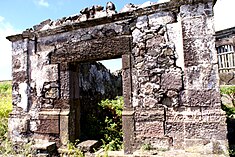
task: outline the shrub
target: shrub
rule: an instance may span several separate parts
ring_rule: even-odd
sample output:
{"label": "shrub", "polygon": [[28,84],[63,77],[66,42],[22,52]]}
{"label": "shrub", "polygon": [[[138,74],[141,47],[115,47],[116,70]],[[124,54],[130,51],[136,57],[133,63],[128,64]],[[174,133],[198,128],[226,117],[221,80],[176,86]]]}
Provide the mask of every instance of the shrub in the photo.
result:
{"label": "shrub", "polygon": [[80,140],[76,140],[75,143],[73,143],[69,142],[67,146],[68,151],[66,155],[71,156],[81,157],[85,157],[84,153],[78,148],[77,149],[77,145],[79,141]]}
{"label": "shrub", "polygon": [[235,86],[221,86],[220,88],[220,92],[222,95],[223,96],[228,98],[232,103],[233,107],[235,107]]}
{"label": "shrub", "polygon": [[107,99],[101,102],[99,105],[103,109],[106,114],[103,127],[100,131],[103,136],[103,140],[102,138],[103,143],[103,147],[106,147],[106,149],[111,150],[120,150],[122,147],[123,136],[122,127],[122,113],[124,101],[123,102],[123,97],[116,97],[116,99],[114,100],[109,100]]}
{"label": "shrub", "polygon": [[[230,126],[231,127],[230,121],[231,120],[235,118],[235,86],[222,86],[220,89],[221,95],[228,98],[231,102],[232,105],[228,104],[223,104],[222,102],[222,108],[226,113],[227,117],[227,121],[228,127],[229,127]],[[230,156],[234,156],[235,155],[235,151],[234,138],[233,131],[231,131],[235,129],[231,128],[228,128],[228,134],[229,144],[229,152]]]}
{"label": "shrub", "polygon": [[103,100],[99,103],[98,104],[96,110],[86,115],[86,134],[89,138],[90,139],[94,139],[99,141],[103,143],[102,147],[106,149],[107,150],[118,150],[122,148],[122,140],[123,142],[122,135],[122,113],[123,103],[124,105],[123,97],[117,97],[113,100],[108,100],[110,99]]}
{"label": "shrub", "polygon": [[222,106],[222,109],[227,113],[225,114],[229,117],[234,117],[235,115],[235,86],[222,86],[220,89],[220,91],[221,95],[228,98],[231,102],[232,106],[228,104],[224,104],[223,102]]}

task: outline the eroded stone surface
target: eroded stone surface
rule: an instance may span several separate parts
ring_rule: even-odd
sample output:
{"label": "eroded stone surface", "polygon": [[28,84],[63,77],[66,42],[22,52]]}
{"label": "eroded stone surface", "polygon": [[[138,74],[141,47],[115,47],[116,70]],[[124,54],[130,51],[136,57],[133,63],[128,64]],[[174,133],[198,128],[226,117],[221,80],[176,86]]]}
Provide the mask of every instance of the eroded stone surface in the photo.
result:
{"label": "eroded stone surface", "polygon": [[[21,34],[9,37],[12,42],[13,68],[13,102],[14,108],[9,121],[9,131],[11,139],[17,141],[26,141],[32,138],[55,141],[58,146],[63,145],[69,140],[73,141],[80,136],[82,131],[85,127],[84,118],[87,110],[93,109],[91,100],[99,101],[106,93],[110,93],[109,97],[112,98],[120,89],[115,89],[117,81],[107,72],[91,64],[85,66],[84,62],[91,62],[104,59],[122,58],[122,73],[124,104],[123,118],[124,144],[124,153],[132,153],[147,143],[155,149],[167,149],[174,148],[186,150],[190,145],[189,143],[199,144],[204,142],[205,149],[211,150],[214,142],[220,146],[226,145],[226,131],[225,116],[220,107],[220,101],[218,75],[218,67],[216,63],[216,56],[213,23],[212,0],[203,0],[185,1],[172,0],[167,3],[157,4],[148,2],[140,6],[129,4],[119,13],[115,12],[115,7],[112,3],[108,3],[105,10],[103,6],[93,6],[82,10],[81,14],[67,17],[56,21],[47,20],[31,29],[26,30]],[[49,111],[44,114],[45,109]]]}

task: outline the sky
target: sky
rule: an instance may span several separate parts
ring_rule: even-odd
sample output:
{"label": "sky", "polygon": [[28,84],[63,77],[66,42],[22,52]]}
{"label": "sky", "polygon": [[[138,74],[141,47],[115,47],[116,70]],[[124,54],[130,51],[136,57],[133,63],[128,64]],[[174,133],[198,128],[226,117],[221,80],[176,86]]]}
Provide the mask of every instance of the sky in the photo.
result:
{"label": "sky", "polygon": [[[79,13],[81,9],[89,6],[96,5],[100,5],[105,6],[108,0],[5,0],[1,1],[0,10],[0,80],[11,80],[11,44],[7,39],[6,41],[6,36],[12,35],[20,33],[26,29],[31,27],[47,19],[55,20],[60,18]],[[235,26],[235,20],[230,20],[233,19],[232,15],[235,14],[235,9],[233,8],[235,5],[235,0],[218,0],[214,8],[215,12],[215,26],[216,30],[224,29]],[[111,0],[116,6],[118,12],[125,4],[129,3],[138,4],[142,4],[148,0]],[[113,71],[121,68],[121,60],[113,61],[102,62],[106,65]],[[157,0],[152,0],[152,2],[157,2]],[[158,0],[163,1],[165,0]]]}

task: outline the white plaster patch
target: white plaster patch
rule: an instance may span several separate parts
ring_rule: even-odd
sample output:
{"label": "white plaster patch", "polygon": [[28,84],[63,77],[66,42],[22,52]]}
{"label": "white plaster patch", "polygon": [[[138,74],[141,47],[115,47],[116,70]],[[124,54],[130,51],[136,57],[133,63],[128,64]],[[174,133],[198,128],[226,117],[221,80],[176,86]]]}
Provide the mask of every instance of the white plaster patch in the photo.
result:
{"label": "white plaster patch", "polygon": [[37,53],[41,55],[35,55],[30,57],[32,70],[31,73],[31,75],[32,81],[36,83],[36,86],[37,96],[41,96],[41,91],[43,87],[44,82],[50,82],[57,81],[58,79],[58,64],[52,64],[48,65],[49,63],[49,56],[48,56],[51,51],[42,51],[44,52],[39,52]]}
{"label": "white plaster patch", "polygon": [[37,122],[35,121],[31,121],[30,124],[30,130],[33,131],[37,131]]}
{"label": "white plaster patch", "polygon": [[147,28],[148,24],[148,18],[145,14],[145,16],[138,17],[137,20],[136,27],[140,29],[144,29]]}
{"label": "white plaster patch", "polygon": [[134,31],[132,33],[133,39],[133,43],[138,43],[143,41],[142,37],[146,34],[142,33],[139,29],[134,29]]}
{"label": "white plaster patch", "polygon": [[154,26],[161,24],[162,25],[166,25],[166,24],[174,22],[174,15],[172,13],[168,12],[160,12],[158,13],[154,13],[156,14],[149,15],[149,24],[151,27]]}
{"label": "white plaster patch", "polygon": [[21,99],[20,103],[17,104],[18,107],[20,107],[25,111],[27,111],[28,105],[28,84],[26,83],[20,83],[19,86],[19,94],[21,95]]}
{"label": "white plaster patch", "polygon": [[183,48],[183,41],[181,24],[179,23],[174,23],[172,24],[168,24],[167,26],[167,30],[168,38],[169,42],[174,43],[176,54],[176,59],[177,57],[176,64],[177,66],[182,68],[183,71],[184,69],[184,56],[183,51],[184,53]]}

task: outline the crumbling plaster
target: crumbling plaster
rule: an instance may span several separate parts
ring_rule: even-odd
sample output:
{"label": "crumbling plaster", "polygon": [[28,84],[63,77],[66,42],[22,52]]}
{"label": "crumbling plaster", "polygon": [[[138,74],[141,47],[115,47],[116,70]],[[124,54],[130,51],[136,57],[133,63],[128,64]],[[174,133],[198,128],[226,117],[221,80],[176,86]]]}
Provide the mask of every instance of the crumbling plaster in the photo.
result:
{"label": "crumbling plaster", "polygon": [[[78,97],[70,92],[74,89],[72,85],[73,75],[72,63],[114,58],[122,58],[123,65],[122,70],[124,105],[123,117],[124,147],[125,153],[131,153],[145,144],[151,144],[155,149],[168,148],[184,149],[200,145],[213,152],[211,147],[207,148],[207,144],[215,143],[223,148],[227,144],[225,115],[220,106],[220,99],[218,77],[218,70],[215,46],[213,18],[213,5],[212,0],[196,0],[192,1],[180,0],[172,0],[167,3],[158,4],[154,3],[146,7],[127,5],[123,12],[117,13],[113,4],[109,3],[105,11],[101,5],[83,9],[80,15],[71,16],[55,21],[47,20],[27,30],[20,34],[8,37],[12,44],[13,66],[13,103],[14,107],[9,122],[9,133],[12,140],[16,141],[36,139],[50,141],[56,141],[59,146],[65,145],[68,140],[74,140],[76,132],[76,117],[75,113],[79,104]],[[51,106],[45,105],[49,99],[53,102]],[[43,94],[44,88],[48,95]]]}

